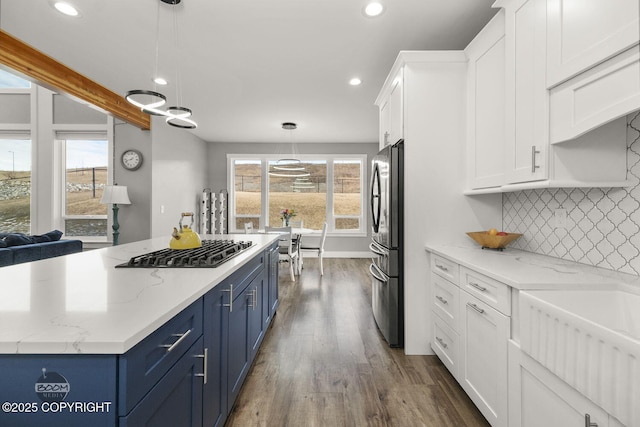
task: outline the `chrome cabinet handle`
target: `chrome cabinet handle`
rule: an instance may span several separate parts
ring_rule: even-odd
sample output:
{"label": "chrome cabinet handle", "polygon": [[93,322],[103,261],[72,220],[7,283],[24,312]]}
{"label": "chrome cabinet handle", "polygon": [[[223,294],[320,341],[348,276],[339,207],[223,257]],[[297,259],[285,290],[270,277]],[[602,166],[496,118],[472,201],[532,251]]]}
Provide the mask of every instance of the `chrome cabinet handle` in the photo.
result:
{"label": "chrome cabinet handle", "polygon": [[437,294],[436,299],[437,299],[444,304],[448,304],[448,301],[444,298],[438,295]]}
{"label": "chrome cabinet handle", "polygon": [[487,288],[485,287],[483,287],[478,284],[474,282],[469,282],[468,284],[478,290],[482,292],[486,292],[487,290]]}
{"label": "chrome cabinet handle", "polygon": [[535,170],[541,166],[537,165],[536,164],[536,154],[538,154],[541,152],[538,150],[536,150],[536,145],[532,146],[532,168],[531,172],[534,173],[537,171]]}
{"label": "chrome cabinet handle", "polygon": [[204,354],[202,355],[195,355],[196,358],[203,358],[203,373],[201,374],[195,374],[196,377],[203,377],[203,384],[207,384],[208,376],[208,348],[204,348]]}
{"label": "chrome cabinet handle", "polygon": [[442,338],[438,337],[436,337],[436,339],[444,349],[447,349],[448,347],[448,345],[444,342]]}
{"label": "chrome cabinet handle", "polygon": [[445,272],[449,271],[448,270],[448,268],[442,265],[436,264],[435,265],[435,266]]}
{"label": "chrome cabinet handle", "polygon": [[229,304],[222,304],[223,307],[228,307],[231,309],[228,311],[232,312],[233,310],[233,284],[230,284],[230,288],[226,290],[222,290],[222,292],[229,292]]}
{"label": "chrome cabinet handle", "polygon": [[192,330],[190,329],[185,332],[186,333],[180,334],[172,334],[172,336],[177,337],[179,337],[174,343],[170,345],[166,344],[160,346],[160,347],[167,348],[167,353],[172,351],[173,350],[190,334]]}
{"label": "chrome cabinet handle", "polygon": [[251,298],[251,302],[250,305],[252,309],[254,311],[257,305],[257,288],[254,288],[254,289],[250,291]]}
{"label": "chrome cabinet handle", "polygon": [[467,305],[476,311],[481,314],[485,313],[485,310],[480,308],[475,304],[471,303],[467,303]]}
{"label": "chrome cabinet handle", "polygon": [[589,414],[585,414],[585,427],[598,427],[598,424],[596,423],[592,423]]}
{"label": "chrome cabinet handle", "polygon": [[388,138],[390,135],[390,133],[385,131],[384,136],[384,144],[387,145],[388,143]]}

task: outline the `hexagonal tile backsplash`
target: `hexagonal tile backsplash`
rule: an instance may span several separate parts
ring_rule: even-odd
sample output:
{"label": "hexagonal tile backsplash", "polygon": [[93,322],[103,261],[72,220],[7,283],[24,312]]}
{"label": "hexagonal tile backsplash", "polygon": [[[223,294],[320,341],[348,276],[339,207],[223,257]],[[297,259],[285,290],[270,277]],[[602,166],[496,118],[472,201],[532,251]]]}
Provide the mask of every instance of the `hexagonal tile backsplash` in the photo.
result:
{"label": "hexagonal tile backsplash", "polygon": [[[625,188],[567,188],[523,191],[503,194],[503,229],[524,234],[511,247],[561,258],[640,276],[640,112],[628,117],[628,153],[627,157],[628,173],[627,179],[634,182],[632,186]],[[566,209],[567,216],[566,229],[555,228],[553,218],[555,209]]]}

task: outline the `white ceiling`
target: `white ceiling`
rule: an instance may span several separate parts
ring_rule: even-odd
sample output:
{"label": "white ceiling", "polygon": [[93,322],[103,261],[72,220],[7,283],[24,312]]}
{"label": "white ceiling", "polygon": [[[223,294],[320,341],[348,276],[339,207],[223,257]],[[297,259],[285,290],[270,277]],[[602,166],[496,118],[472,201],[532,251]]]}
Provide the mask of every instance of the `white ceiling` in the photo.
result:
{"label": "white ceiling", "polygon": [[[366,0],[184,0],[175,7],[156,0],[67,0],[80,10],[81,18],[71,18],[54,11],[50,0],[0,0],[0,28],[115,92],[123,94],[132,89],[154,89],[152,78],[156,65],[156,44],[160,47],[157,57],[158,71],[170,81],[170,86],[156,88],[167,96],[169,105],[176,105],[175,65],[179,63],[181,104],[192,109],[199,128],[190,131],[206,141],[221,142],[281,142],[291,135],[279,127],[283,121],[297,122],[295,142],[376,142],[378,138],[378,113],[374,101],[397,55],[400,50],[443,50],[462,49],[497,11],[490,8],[494,0],[385,0],[385,13],[376,18],[365,17],[362,12]],[[364,81],[355,88],[347,83],[355,75]],[[174,20],[178,31],[177,44],[174,35]]]}

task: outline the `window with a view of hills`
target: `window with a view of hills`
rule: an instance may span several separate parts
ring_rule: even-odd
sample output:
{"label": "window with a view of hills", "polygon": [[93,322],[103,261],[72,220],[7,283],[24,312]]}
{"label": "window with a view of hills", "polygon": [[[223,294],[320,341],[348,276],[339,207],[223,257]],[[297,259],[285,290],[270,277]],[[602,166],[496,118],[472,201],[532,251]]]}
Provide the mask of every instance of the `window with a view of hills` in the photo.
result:
{"label": "window with a view of hills", "polygon": [[231,183],[229,222],[235,228],[231,231],[241,232],[247,222],[253,223],[253,229],[281,226],[282,222],[280,212],[284,209],[294,210],[295,214],[293,221],[302,221],[305,228],[321,230],[324,222],[328,222],[328,230],[333,233],[360,234],[365,232],[363,205],[363,193],[366,156],[362,155],[329,156],[325,155],[304,155],[296,166],[297,171],[278,173],[278,159],[262,156],[240,156],[228,155],[228,161]]}

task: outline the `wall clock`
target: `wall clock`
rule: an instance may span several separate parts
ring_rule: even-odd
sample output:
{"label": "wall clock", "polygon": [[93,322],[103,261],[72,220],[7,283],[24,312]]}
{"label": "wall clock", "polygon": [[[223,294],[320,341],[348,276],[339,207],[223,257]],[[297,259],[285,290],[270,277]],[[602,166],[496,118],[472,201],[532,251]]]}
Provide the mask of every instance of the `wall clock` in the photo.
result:
{"label": "wall clock", "polygon": [[128,170],[132,171],[136,170],[141,167],[143,159],[143,155],[140,151],[133,149],[128,149],[124,151],[121,157],[121,162],[124,168]]}

